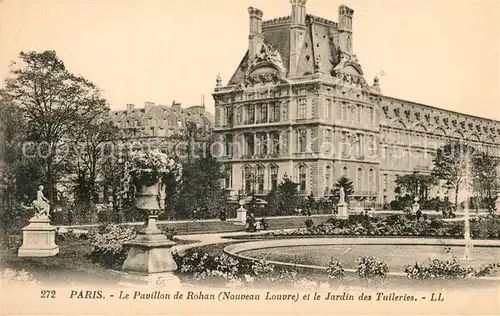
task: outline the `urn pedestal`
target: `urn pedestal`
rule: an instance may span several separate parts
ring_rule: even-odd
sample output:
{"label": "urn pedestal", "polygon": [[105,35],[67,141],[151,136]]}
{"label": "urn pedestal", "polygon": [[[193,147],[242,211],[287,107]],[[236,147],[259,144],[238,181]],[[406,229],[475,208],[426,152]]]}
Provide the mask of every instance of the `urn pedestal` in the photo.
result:
{"label": "urn pedestal", "polygon": [[29,225],[23,228],[23,243],[18,252],[18,257],[46,257],[53,256],[59,253],[59,247],[55,244],[56,227],[50,225],[50,220],[46,215],[41,217],[34,217],[29,220]]}
{"label": "urn pedestal", "polygon": [[245,225],[246,221],[247,214],[247,210],[243,207],[241,207],[237,209],[237,220],[238,224],[240,224]]}
{"label": "urn pedestal", "polygon": [[143,187],[137,197],[137,207],[142,210],[148,212],[148,219],[146,225],[140,231],[134,239],[123,243],[128,249],[128,255],[123,265],[122,270],[127,273],[126,281],[134,283],[142,283],[149,284],[156,281],[160,278],[170,284],[175,281],[178,282],[178,278],[172,274],[176,271],[177,267],[172,255],[171,247],[175,245],[175,242],[169,240],[158,228],[156,223],[160,209],[159,194],[159,184],[151,186]]}

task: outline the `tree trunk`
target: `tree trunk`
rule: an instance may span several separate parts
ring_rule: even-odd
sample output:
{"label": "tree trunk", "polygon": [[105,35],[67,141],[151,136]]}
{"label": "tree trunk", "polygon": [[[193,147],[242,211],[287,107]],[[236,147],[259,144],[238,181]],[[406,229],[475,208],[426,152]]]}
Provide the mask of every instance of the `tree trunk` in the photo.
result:
{"label": "tree trunk", "polygon": [[455,209],[458,209],[458,199],[459,185],[457,185],[455,189]]}

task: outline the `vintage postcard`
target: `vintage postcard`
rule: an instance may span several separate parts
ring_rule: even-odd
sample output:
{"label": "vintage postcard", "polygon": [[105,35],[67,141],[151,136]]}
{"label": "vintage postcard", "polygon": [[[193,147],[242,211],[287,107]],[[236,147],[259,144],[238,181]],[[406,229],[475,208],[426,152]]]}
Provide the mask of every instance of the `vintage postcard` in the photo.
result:
{"label": "vintage postcard", "polygon": [[500,314],[500,2],[493,0],[354,1],[312,0],[93,0],[0,0],[0,264],[0,315],[496,315]]}

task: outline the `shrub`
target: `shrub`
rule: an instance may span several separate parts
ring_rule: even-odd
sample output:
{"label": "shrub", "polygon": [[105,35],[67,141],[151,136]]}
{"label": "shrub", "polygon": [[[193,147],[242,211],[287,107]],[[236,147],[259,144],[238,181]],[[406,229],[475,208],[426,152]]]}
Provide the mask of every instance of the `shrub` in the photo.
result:
{"label": "shrub", "polygon": [[309,217],[304,221],[306,222],[304,222],[307,229],[311,229],[314,225],[314,221],[310,218]]}
{"label": "shrub", "polygon": [[334,259],[330,260],[328,264],[328,268],[326,270],[328,277],[332,280],[336,280],[343,279],[345,275],[345,272],[342,266],[338,260],[332,260]]}
{"label": "shrub", "polygon": [[2,273],[1,274],[1,279],[7,282],[8,283],[21,283],[28,284],[39,285],[39,281],[35,280],[32,274],[29,272],[23,269],[24,270],[3,269]]}
{"label": "shrub", "polygon": [[358,276],[366,280],[380,279],[381,280],[385,279],[386,276],[389,271],[387,264],[379,259],[374,257],[368,256],[364,256],[356,260],[357,264],[356,269]]}
{"label": "shrub", "polygon": [[92,247],[88,257],[93,263],[97,263],[107,268],[120,269],[127,256],[127,249],[123,247],[123,243],[134,238],[135,236],[135,229],[114,224],[103,226],[98,232],[90,232],[87,236]]}
{"label": "shrub", "polygon": [[177,272],[180,276],[197,281],[204,280],[209,280],[210,284],[221,283],[232,286],[238,286],[244,284],[267,284],[279,285],[281,284],[292,285],[300,281],[295,271],[291,271],[284,269],[277,269],[271,264],[264,260],[252,261],[240,260],[224,254],[218,255],[201,254],[197,252],[186,253],[174,253],[173,256],[179,268]]}
{"label": "shrub", "polygon": [[443,260],[437,259],[429,260],[429,265],[415,263],[413,266],[408,266],[405,270],[409,279],[467,279],[485,276],[493,273],[496,268],[500,267],[500,264],[491,264],[476,271],[473,267],[463,267],[455,256],[451,260]]}
{"label": "shrub", "polygon": [[175,227],[167,227],[163,229],[162,228],[162,233],[170,240],[174,240],[174,237],[176,233]]}

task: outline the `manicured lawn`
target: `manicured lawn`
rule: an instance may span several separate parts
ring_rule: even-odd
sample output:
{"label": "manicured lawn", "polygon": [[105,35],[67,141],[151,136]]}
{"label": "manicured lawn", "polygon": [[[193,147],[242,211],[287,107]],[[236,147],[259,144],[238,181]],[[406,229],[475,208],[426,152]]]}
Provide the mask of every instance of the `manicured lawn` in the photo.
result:
{"label": "manicured lawn", "polygon": [[18,270],[23,269],[32,273],[34,278],[43,283],[65,283],[69,284],[74,283],[97,283],[101,284],[114,283],[118,282],[118,275],[93,263],[84,256],[90,251],[90,245],[83,241],[68,241],[59,243],[60,251],[56,256],[43,258],[29,257],[17,257],[17,251],[12,249],[6,250],[2,250],[1,255],[2,268],[8,268]]}
{"label": "manicured lawn", "polygon": [[[42,283],[91,284],[116,284],[119,280],[120,276],[118,272],[104,268],[91,262],[86,256],[90,251],[91,247],[86,240],[67,240],[58,242],[60,252],[56,256],[50,257],[17,257],[17,250],[11,249],[2,249],[0,253],[0,264],[3,269],[25,270],[33,274],[34,278]],[[176,240],[176,243],[181,244],[191,243],[196,241]]]}

